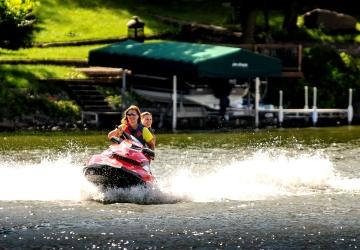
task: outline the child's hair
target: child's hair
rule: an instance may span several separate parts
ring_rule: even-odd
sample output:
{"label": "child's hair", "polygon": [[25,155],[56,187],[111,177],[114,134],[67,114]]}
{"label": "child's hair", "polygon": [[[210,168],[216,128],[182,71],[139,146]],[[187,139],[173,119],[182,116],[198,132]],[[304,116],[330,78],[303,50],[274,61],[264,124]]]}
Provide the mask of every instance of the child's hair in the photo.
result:
{"label": "child's hair", "polygon": [[142,113],[141,114],[141,118],[142,118],[147,115],[153,116],[152,115],[150,112],[144,112]]}

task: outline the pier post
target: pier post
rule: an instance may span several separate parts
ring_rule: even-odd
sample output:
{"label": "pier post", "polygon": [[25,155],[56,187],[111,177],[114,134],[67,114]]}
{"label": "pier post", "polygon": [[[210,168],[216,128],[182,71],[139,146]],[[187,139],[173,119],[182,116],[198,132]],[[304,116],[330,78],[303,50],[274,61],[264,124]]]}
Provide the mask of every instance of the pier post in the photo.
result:
{"label": "pier post", "polygon": [[353,91],[350,87],[349,92],[349,103],[347,111],[348,115],[348,124],[350,125],[352,121],[353,117],[353,110],[352,101]]}
{"label": "pier post", "polygon": [[259,126],[259,110],[260,94],[260,79],[261,78],[257,77],[255,79],[255,127],[258,128]]}
{"label": "pier post", "polygon": [[177,126],[177,77],[175,74],[173,77],[173,93],[172,97],[173,105],[172,124],[172,130],[175,131]]}
{"label": "pier post", "polygon": [[309,108],[308,103],[308,86],[305,86],[304,88],[305,100],[304,109],[308,109]]}
{"label": "pier post", "polygon": [[278,115],[279,125],[281,128],[283,121],[284,117],[283,110],[283,92],[281,89],[279,92],[279,106]]}
{"label": "pier post", "polygon": [[315,127],[318,120],[317,102],[317,88],[315,87],[313,87],[313,103],[312,120],[313,124]]}
{"label": "pier post", "polygon": [[126,71],[127,70],[123,69],[122,74],[122,80],[121,97],[121,107],[123,111],[126,107],[125,98],[126,100],[125,96],[126,86]]}

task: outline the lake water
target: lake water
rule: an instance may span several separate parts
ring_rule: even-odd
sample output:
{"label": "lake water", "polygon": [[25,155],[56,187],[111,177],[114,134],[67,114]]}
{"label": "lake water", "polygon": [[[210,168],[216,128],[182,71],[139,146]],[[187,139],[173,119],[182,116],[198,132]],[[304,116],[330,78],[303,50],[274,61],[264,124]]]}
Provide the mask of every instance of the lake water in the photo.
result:
{"label": "lake water", "polygon": [[117,189],[101,191],[83,179],[82,169],[91,155],[107,148],[106,132],[32,134],[28,133],[0,133],[0,249],[206,249],[360,249],[360,127],[351,127],[291,129],[250,132],[245,131],[168,134],[159,134],[155,160],[152,164],[152,171],[157,178],[158,187],[153,189],[134,188],[125,190]]}

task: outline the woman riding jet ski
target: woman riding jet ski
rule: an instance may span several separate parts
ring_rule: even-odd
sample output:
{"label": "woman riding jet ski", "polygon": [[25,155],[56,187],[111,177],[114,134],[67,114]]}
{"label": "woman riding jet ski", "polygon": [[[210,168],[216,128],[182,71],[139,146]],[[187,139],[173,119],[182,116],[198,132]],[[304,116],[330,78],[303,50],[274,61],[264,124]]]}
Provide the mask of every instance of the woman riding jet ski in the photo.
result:
{"label": "woman riding jet ski", "polygon": [[135,137],[124,132],[122,136],[123,139],[112,137],[111,140],[114,144],[110,145],[108,149],[97,155],[93,155],[84,169],[83,172],[87,180],[95,184],[105,188],[111,187],[112,188],[123,188],[141,185],[146,186],[155,182],[155,179],[150,170],[150,162],[155,156],[154,151],[142,145]]}
{"label": "woman riding jet ski", "polygon": [[148,128],[144,126],[141,122],[141,113],[138,107],[134,105],[132,105],[124,111],[123,116],[121,120],[121,125],[118,126],[113,130],[109,132],[108,137],[110,139],[113,137],[121,137],[122,133],[125,132],[132,135],[137,139],[144,145],[154,150],[155,148],[155,140],[154,135],[150,132]]}
{"label": "woman riding jet ski", "polygon": [[139,185],[145,185],[156,181],[150,170],[150,161],[154,156],[153,150],[155,146],[154,138],[147,128],[142,125],[140,119],[140,111],[137,106],[132,105],[124,111],[120,126],[117,126],[113,131],[109,132],[108,137],[114,144],[110,146],[108,150],[99,155],[94,155],[84,169],[85,177],[91,182],[107,187],[127,187]]}

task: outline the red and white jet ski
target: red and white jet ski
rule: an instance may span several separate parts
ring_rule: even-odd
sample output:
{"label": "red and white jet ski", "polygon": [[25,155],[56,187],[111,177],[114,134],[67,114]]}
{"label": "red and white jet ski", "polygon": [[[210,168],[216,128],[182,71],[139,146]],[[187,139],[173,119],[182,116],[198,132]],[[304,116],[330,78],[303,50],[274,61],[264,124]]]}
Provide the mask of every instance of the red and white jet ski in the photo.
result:
{"label": "red and white jet ski", "polygon": [[83,170],[83,172],[87,180],[99,186],[107,188],[125,188],[140,185],[147,186],[155,183],[155,177],[151,174],[150,165],[151,159],[154,159],[154,151],[142,145],[134,136],[124,133],[121,139],[114,137],[111,139],[113,143],[109,148],[100,154],[93,155]]}

